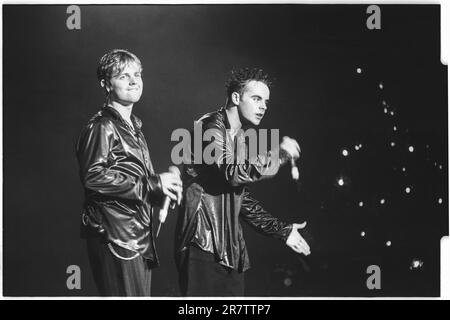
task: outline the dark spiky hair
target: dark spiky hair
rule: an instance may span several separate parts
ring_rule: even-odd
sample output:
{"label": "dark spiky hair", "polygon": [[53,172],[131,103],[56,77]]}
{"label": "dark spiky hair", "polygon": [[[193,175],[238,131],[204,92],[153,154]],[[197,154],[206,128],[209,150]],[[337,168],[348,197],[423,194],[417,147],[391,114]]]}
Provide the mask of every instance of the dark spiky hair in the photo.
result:
{"label": "dark spiky hair", "polygon": [[261,69],[257,68],[244,68],[240,69],[231,71],[230,76],[226,83],[227,94],[227,98],[230,98],[232,93],[237,92],[242,95],[244,87],[251,81],[259,81],[264,83],[270,88],[272,84],[271,80],[269,79],[269,75]]}

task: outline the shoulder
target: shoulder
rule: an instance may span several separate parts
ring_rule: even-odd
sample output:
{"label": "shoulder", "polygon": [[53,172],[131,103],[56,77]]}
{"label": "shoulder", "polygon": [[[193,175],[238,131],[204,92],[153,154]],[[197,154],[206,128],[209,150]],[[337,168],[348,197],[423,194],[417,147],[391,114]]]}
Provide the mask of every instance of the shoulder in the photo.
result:
{"label": "shoulder", "polygon": [[85,127],[84,127],[82,131],[81,136],[96,134],[104,134],[109,135],[114,133],[116,125],[115,126],[114,120],[110,115],[102,109],[92,116]]}
{"label": "shoulder", "polygon": [[94,114],[88,122],[88,127],[101,127],[110,128],[114,126],[114,122],[112,117],[111,117],[104,109],[100,110],[95,114]]}
{"label": "shoulder", "polygon": [[202,123],[204,129],[216,128],[220,129],[224,129],[226,128],[225,123],[225,117],[224,113],[222,109],[215,111],[204,115],[195,122],[198,123]]}

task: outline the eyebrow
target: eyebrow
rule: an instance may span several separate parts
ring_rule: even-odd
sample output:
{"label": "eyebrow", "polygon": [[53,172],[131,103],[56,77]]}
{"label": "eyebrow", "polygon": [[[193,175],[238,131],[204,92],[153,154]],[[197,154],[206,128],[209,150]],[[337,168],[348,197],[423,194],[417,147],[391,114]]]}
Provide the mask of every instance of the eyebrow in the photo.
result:
{"label": "eyebrow", "polygon": [[[126,73],[123,72],[119,73],[116,75],[114,76],[117,77],[118,77],[122,75],[130,75],[130,73]],[[138,73],[142,73],[142,70],[134,72],[134,74]]]}

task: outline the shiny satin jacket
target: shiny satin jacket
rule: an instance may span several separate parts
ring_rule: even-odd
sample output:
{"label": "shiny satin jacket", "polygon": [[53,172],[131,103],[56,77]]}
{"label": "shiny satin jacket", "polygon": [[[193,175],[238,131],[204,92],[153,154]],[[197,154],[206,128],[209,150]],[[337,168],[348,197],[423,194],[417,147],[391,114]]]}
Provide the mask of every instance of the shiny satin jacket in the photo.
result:
{"label": "shiny satin jacket", "polygon": [[[293,226],[283,222],[271,215],[262,208],[258,201],[251,197],[247,187],[248,184],[274,175],[278,171],[280,164],[288,160],[285,153],[280,153],[278,158],[278,149],[270,151],[266,154],[259,154],[257,158],[243,161],[226,161],[234,157],[232,145],[233,139],[229,133],[230,127],[225,109],[205,115],[200,120],[203,132],[209,129],[213,129],[214,133],[213,143],[221,150],[221,156],[216,158],[214,163],[210,165],[189,163],[184,165],[183,176],[184,195],[178,218],[176,234],[176,255],[179,268],[185,259],[186,249],[192,244],[207,252],[213,253],[217,261],[223,265],[241,272],[251,268],[239,217],[248,223],[259,232],[284,241],[286,240]],[[236,134],[237,145],[243,146],[248,150],[242,132]],[[209,142],[202,144],[204,149]]]}
{"label": "shiny satin jacket", "polygon": [[158,260],[152,235],[152,210],[154,204],[159,204],[163,197],[159,175],[155,175],[149,154],[147,143],[141,130],[142,122],[135,115],[131,116],[134,129],[126,122],[116,110],[108,106],[104,106],[89,122],[80,135],[76,146],[81,181],[85,191],[85,200],[81,223],[92,233],[105,235],[106,239],[122,247],[137,253],[157,264]]}

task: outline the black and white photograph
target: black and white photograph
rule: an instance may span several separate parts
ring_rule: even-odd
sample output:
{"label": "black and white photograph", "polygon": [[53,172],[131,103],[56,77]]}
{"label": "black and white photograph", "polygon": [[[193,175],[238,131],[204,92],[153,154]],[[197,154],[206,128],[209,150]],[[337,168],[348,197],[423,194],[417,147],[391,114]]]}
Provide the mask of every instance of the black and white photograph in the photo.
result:
{"label": "black and white photograph", "polygon": [[449,234],[448,193],[448,68],[441,60],[441,4],[426,1],[422,4],[403,2],[395,3],[212,3],[62,4],[6,2],[2,3],[2,118],[3,189],[2,208],[2,298],[164,298],[168,299],[287,298],[442,298],[441,239]]}

